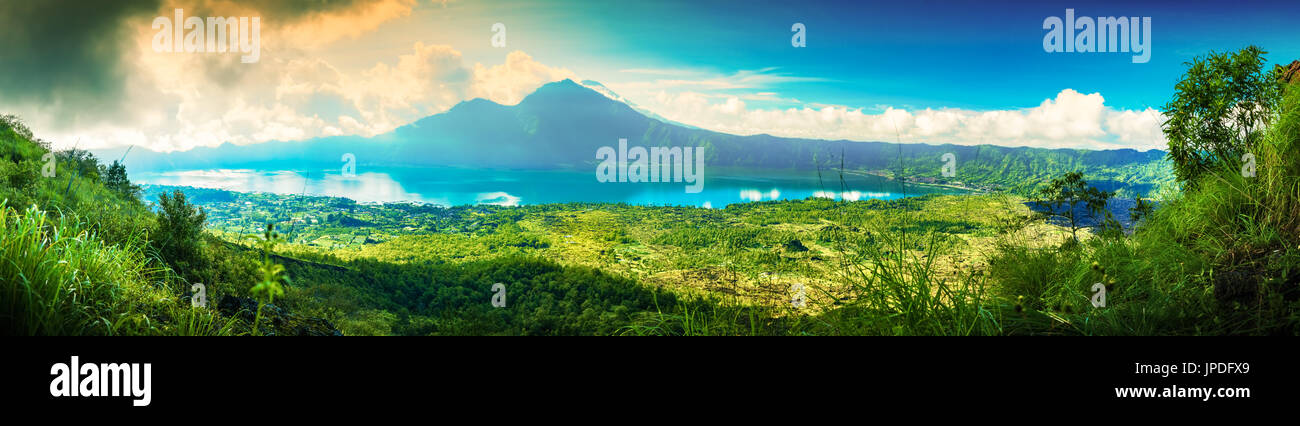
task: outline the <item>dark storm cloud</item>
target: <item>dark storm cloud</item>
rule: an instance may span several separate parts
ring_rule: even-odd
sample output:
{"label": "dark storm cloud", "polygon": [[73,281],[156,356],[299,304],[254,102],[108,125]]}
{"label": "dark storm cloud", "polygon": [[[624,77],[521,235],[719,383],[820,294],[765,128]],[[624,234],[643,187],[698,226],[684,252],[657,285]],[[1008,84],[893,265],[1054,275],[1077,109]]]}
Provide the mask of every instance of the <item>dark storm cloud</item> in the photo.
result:
{"label": "dark storm cloud", "polygon": [[346,9],[358,4],[373,3],[375,1],[354,0],[283,0],[281,1],[257,2],[239,2],[243,4],[247,4],[261,11],[265,19],[276,19],[290,21],[312,13],[323,12],[329,12]]}
{"label": "dark storm cloud", "polygon": [[0,100],[6,103],[36,100],[44,104],[96,104],[114,99],[121,91],[125,73],[121,65],[122,52],[128,44],[131,31],[121,24],[124,19],[154,13],[159,7],[159,0],[96,1],[42,0],[38,1],[6,1],[0,4]]}
{"label": "dark storm cloud", "polygon": [[123,24],[126,19],[141,18],[142,25],[149,25],[150,18],[159,14],[170,17],[170,7],[184,8],[188,16],[211,16],[219,8],[228,4],[255,10],[267,22],[291,22],[319,12],[333,12],[372,2],[364,0],[299,0],[208,2],[204,1],[164,3],[160,0],[16,0],[0,2],[0,104],[35,103],[77,108],[85,112],[89,108],[112,108],[119,99],[129,70],[123,70],[123,52],[130,47],[135,29]]}
{"label": "dark storm cloud", "polygon": [[242,8],[254,9],[262,19],[264,25],[269,22],[284,23],[289,23],[316,13],[325,13],[348,9],[358,5],[365,5],[379,2],[379,0],[274,0],[268,1],[246,0],[235,0],[233,1],[195,1],[191,2],[183,1],[166,3],[167,7],[178,7],[184,9],[187,16],[232,16],[231,10],[225,10],[225,6],[233,5]]}

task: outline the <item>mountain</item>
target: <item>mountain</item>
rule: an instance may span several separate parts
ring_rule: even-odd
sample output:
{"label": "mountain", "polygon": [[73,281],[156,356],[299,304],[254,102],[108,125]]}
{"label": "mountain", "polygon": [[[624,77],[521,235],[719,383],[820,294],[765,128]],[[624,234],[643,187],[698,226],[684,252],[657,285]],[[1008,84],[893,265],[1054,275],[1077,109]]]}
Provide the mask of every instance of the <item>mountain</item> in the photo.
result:
{"label": "mountain", "polygon": [[[595,159],[595,150],[601,146],[617,146],[619,138],[633,139],[668,125],[639,113],[629,106],[569,80],[544,85],[514,106],[505,106],[481,99],[463,102],[445,113],[428,117],[397,129],[391,133],[396,142],[385,146],[378,158],[388,163],[414,166],[435,165],[450,165],[470,167],[529,168],[577,167]],[[673,140],[660,140],[672,145]]]}
{"label": "mountain", "polygon": [[[843,167],[849,170],[877,171],[904,168],[907,175],[939,177],[943,154],[954,153],[961,163],[963,181],[1014,185],[1028,178],[1040,179],[1069,170],[1081,170],[1096,177],[1123,182],[1155,182],[1165,179],[1164,151],[1052,149],[1020,147],[907,144],[788,138],[765,135],[738,136],[689,127],[650,117],[594,81],[584,85],[568,79],[546,84],[512,107],[483,99],[464,101],[443,113],[432,115],[373,138],[345,136],[238,146],[230,144],[167,154],[137,150],[127,157],[127,166],[132,172],[224,168],[280,169],[303,168],[339,168],[345,153],[355,154],[358,164],[369,166],[446,166],[505,169],[594,169],[597,149],[604,146],[617,147],[620,138],[627,138],[629,146],[704,147],[707,166],[810,171]],[[121,150],[104,154],[104,158],[117,158]]]}
{"label": "mountain", "polygon": [[626,104],[636,111],[650,118],[658,120],[665,123],[692,129],[698,129],[698,127],[693,126],[667,119],[647,109],[641,107],[635,103],[617,94],[607,87],[600,83],[592,80],[584,80],[578,84],[583,86],[599,93],[613,100]]}

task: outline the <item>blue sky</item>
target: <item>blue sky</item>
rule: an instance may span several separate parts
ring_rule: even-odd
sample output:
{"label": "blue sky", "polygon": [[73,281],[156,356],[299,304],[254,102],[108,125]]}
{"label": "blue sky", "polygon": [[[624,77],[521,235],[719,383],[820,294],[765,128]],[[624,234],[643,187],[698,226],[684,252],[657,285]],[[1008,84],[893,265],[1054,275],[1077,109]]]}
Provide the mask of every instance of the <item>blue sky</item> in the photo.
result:
{"label": "blue sky", "polygon": [[[574,1],[359,0],[291,3],[242,0],[133,0],[98,4],[100,9],[69,17],[67,9],[9,2],[0,7],[0,37],[24,41],[0,53],[0,64],[10,70],[0,82],[0,111],[19,114],[58,146],[77,143],[90,148],[136,145],[167,151],[232,142],[242,144],[346,134],[373,136],[478,97],[505,104],[515,104],[542,84],[564,78],[597,80],[630,102],[671,120],[718,131],[810,138],[1107,149],[1164,147],[1158,108],[1169,100],[1186,61],[1212,51],[1230,51],[1254,44],[1266,49],[1273,64],[1300,59],[1300,2],[1036,2]],[[179,7],[192,16],[258,16],[262,18],[260,62],[240,63],[238,54],[159,52],[150,48],[155,17],[168,17]],[[1064,16],[1068,7],[1081,17],[1150,17],[1152,34],[1150,62],[1132,63],[1133,53],[1048,53],[1043,50],[1044,18]],[[791,47],[791,25],[805,24],[807,47]],[[506,25],[506,46],[492,46],[495,23]]]}
{"label": "blue sky", "polygon": [[[547,7],[573,14],[545,20],[545,25],[523,27],[511,36],[526,39],[526,31],[563,34],[564,46],[537,46],[535,57],[544,62],[551,61],[616,82],[621,78],[611,73],[610,61],[623,68],[708,70],[723,74],[770,68],[783,75],[822,80],[771,85],[788,97],[830,104],[992,109],[1033,106],[1063,89],[1104,93],[1109,106],[1133,109],[1165,103],[1187,60],[1212,50],[1234,50],[1254,43],[1267,49],[1274,63],[1300,59],[1300,39],[1294,31],[1300,23],[1300,2],[1248,2],[1248,10],[1233,3],[1183,2],[1034,2],[1014,3],[937,1],[812,3],[811,2],[691,2],[687,4],[660,2],[561,2]],[[1153,18],[1153,53],[1149,63],[1133,64],[1128,53],[1046,53],[1041,46],[1045,31],[1041,27],[1045,16],[1064,16],[1068,5],[1079,16],[1133,16]],[[808,46],[802,50],[790,47],[791,23],[802,22],[808,27]],[[589,40],[582,48],[571,40]]]}

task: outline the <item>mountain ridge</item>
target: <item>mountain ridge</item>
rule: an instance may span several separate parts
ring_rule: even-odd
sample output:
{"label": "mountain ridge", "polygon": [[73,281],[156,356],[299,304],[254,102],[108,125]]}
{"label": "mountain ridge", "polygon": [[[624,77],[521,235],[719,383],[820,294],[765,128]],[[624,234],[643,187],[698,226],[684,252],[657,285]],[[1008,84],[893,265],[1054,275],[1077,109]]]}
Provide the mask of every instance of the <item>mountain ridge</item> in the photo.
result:
{"label": "mountain ridge", "polygon": [[987,173],[1044,177],[1051,172],[1144,166],[1163,161],[1165,154],[1162,150],[1139,151],[1134,149],[1100,150],[941,144],[875,142],[790,138],[768,135],[734,135],[702,129],[688,128],[647,116],[632,106],[570,79],[545,84],[513,106],[479,98],[463,101],[442,113],[430,115],[375,137],[337,136],[246,145],[229,144],[166,154],[140,149],[125,159],[129,170],[151,172],[192,169],[243,168],[282,170],[295,168],[337,170],[345,153],[354,155],[358,164],[369,166],[428,167],[457,167],[495,169],[579,169],[596,165],[595,151],[604,146],[618,146],[619,139],[627,139],[629,146],[704,147],[707,166],[764,169],[809,170],[837,168],[878,172],[902,168],[906,176],[939,176],[942,155],[952,152],[964,166]]}

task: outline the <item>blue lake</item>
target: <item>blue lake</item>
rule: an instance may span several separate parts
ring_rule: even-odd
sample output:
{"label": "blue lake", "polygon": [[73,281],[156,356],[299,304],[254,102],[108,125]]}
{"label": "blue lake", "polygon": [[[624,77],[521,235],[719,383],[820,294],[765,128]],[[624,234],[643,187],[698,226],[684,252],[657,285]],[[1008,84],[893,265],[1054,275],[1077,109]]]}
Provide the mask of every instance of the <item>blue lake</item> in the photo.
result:
{"label": "blue lake", "polygon": [[442,205],[490,204],[513,205],[577,202],[618,202],[640,205],[671,205],[721,208],[734,203],[815,197],[855,200],[876,199],[887,200],[933,193],[958,194],[963,190],[917,185],[902,185],[896,181],[870,175],[846,175],[843,189],[837,173],[823,171],[821,180],[815,172],[797,172],[711,168],[706,170],[702,192],[686,193],[686,182],[648,183],[600,183],[593,172],[558,170],[534,171],[443,168],[371,168],[357,171],[356,176],[346,177],[338,170],[280,170],[272,171],[241,169],[195,170],[132,174],[131,178],[142,183],[222,189],[233,191],[318,195],[350,198],[359,202],[385,202],[412,201]]}

